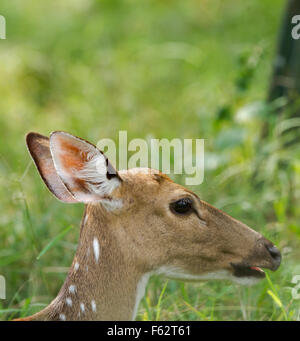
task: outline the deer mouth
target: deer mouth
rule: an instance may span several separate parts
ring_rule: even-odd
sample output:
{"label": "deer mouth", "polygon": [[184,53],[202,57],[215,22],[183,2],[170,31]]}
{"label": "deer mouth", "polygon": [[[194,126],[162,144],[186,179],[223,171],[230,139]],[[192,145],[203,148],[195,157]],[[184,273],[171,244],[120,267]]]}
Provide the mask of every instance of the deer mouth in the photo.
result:
{"label": "deer mouth", "polygon": [[250,277],[261,278],[265,278],[265,274],[264,270],[257,266],[250,266],[242,264],[231,264],[234,270],[233,275],[237,277]]}

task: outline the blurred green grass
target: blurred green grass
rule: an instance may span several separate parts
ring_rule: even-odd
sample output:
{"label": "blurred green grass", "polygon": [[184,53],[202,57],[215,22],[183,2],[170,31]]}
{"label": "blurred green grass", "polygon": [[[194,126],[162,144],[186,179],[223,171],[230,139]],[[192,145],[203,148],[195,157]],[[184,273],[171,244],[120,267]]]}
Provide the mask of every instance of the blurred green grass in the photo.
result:
{"label": "blurred green grass", "polygon": [[[191,188],[207,201],[261,232],[274,241],[284,253],[283,263],[278,272],[269,274],[271,283],[266,280],[251,288],[238,287],[228,282],[211,282],[192,284],[169,281],[162,296],[165,280],[153,277],[148,286],[147,294],[140,306],[138,319],[196,320],[296,320],[299,316],[299,300],[293,300],[291,295],[292,277],[300,273],[299,255],[300,227],[299,195],[300,153],[297,143],[286,149],[285,143],[295,131],[279,132],[288,118],[287,112],[281,118],[273,114],[274,108],[282,105],[282,99],[269,106],[264,103],[269,81],[277,34],[284,5],[284,0],[171,1],[120,1],[72,0],[44,2],[13,0],[2,0],[0,12],[7,20],[7,40],[0,41],[0,200],[1,204],[0,225],[0,273],[7,278],[7,300],[0,301],[0,319],[6,320],[39,310],[54,298],[63,282],[76,249],[83,205],[62,205],[50,195],[40,179],[26,151],[24,137],[28,131],[37,131],[46,135],[55,130],[64,130],[95,142],[104,137],[116,139],[119,130],[128,130],[128,138],[205,138],[206,165],[205,182],[200,186]],[[36,258],[46,245],[69,226],[74,227],[38,260]],[[270,134],[261,141],[260,132],[266,120],[270,126]],[[286,315],[282,311],[274,297],[279,297]],[[176,176],[175,180],[184,184],[184,177]]]}

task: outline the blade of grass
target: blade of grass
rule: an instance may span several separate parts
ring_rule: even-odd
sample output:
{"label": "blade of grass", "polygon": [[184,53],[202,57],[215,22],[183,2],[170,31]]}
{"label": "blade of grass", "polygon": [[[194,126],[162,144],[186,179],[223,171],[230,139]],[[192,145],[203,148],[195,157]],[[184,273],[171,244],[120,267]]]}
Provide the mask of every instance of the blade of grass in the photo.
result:
{"label": "blade of grass", "polygon": [[203,320],[209,320],[209,318],[204,314],[206,313],[203,313],[198,310],[190,304],[188,302],[184,301],[184,304],[199,317]]}
{"label": "blade of grass", "polygon": [[151,315],[150,298],[148,296],[144,296],[143,301],[142,300],[143,304],[143,305],[146,311],[145,311],[143,316],[143,320],[151,320]]}
{"label": "blade of grass", "polygon": [[273,290],[267,290],[268,295],[272,298],[276,305],[280,308],[285,319],[287,322],[288,318],[286,312],[283,305],[275,288],[268,274],[266,272],[266,277],[270,287]]}
{"label": "blade of grass", "polygon": [[14,308],[10,308],[8,309],[0,309],[0,314],[7,313],[16,312],[20,312],[23,310],[21,309]]}
{"label": "blade of grass", "polygon": [[278,293],[271,280],[267,272],[266,274],[266,278],[269,285],[273,292],[278,296]]}
{"label": "blade of grass", "polygon": [[29,233],[28,234],[36,251],[36,253],[39,248],[39,244],[38,239],[35,233],[35,230],[34,230],[31,216],[29,208],[23,192],[22,187],[21,189],[23,197],[23,201],[24,205],[23,210],[23,214],[25,222],[26,225]]}
{"label": "blade of grass", "polygon": [[160,316],[161,309],[161,305],[162,299],[168,284],[168,280],[167,280],[160,294],[156,308],[156,319],[154,320],[158,321]]}
{"label": "blade of grass", "polygon": [[282,308],[283,307],[282,303],[278,297],[270,290],[267,290],[267,292],[271,297],[278,307]]}
{"label": "blade of grass", "polygon": [[50,241],[42,250],[39,254],[36,259],[38,260],[50,249],[61,239],[73,228],[73,225],[70,225],[61,232]]}
{"label": "blade of grass", "polygon": [[24,304],[22,308],[22,311],[20,317],[24,317],[26,316],[31,303],[32,297],[28,297],[30,298],[26,298]]}

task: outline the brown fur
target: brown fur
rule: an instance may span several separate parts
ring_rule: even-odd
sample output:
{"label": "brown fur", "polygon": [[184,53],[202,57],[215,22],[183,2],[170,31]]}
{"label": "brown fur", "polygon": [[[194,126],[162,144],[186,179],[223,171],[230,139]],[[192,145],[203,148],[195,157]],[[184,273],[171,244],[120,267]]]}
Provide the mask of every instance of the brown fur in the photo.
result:
{"label": "brown fur", "polygon": [[[266,247],[273,245],[257,232],[223,212],[201,200],[194,193],[175,183],[165,175],[157,171],[145,174],[140,170],[119,171],[118,175],[122,180],[122,184],[111,195],[114,200],[121,199],[124,205],[120,208],[109,212],[100,202],[87,204],[81,226],[79,245],[67,278],[57,297],[42,311],[30,317],[21,320],[60,320],[60,314],[64,314],[67,320],[131,320],[136,300],[136,293],[139,281],[144,274],[154,272],[163,267],[177,268],[191,275],[200,275],[221,270],[233,272],[232,263],[237,264],[242,263],[252,266],[268,267],[275,270],[274,262]],[[172,212],[169,206],[172,201],[187,197],[191,198],[197,214],[179,215]],[[99,239],[100,251],[99,263],[96,263],[93,253],[93,238]],[[69,289],[70,285],[76,285],[76,294],[70,294]],[[96,302],[97,312],[92,311],[91,300]],[[72,306],[67,305],[66,297],[72,298]],[[86,306],[84,314],[80,309],[80,302]],[[75,262],[79,263],[79,269],[75,270]]]}

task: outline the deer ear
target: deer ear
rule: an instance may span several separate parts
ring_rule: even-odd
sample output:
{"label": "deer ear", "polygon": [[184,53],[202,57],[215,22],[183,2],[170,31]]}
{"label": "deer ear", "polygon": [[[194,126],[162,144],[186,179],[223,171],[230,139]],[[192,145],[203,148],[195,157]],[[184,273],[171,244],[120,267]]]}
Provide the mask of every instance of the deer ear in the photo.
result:
{"label": "deer ear", "polygon": [[38,170],[40,175],[48,188],[58,199],[64,202],[71,203],[78,202],[71,194],[67,189],[57,174],[52,158],[49,145],[49,138],[40,134],[31,132],[27,134],[26,139],[26,143],[30,154]]}
{"label": "deer ear", "polygon": [[76,200],[84,203],[99,201],[110,195],[121,183],[121,179],[104,154],[92,144],[84,140],[64,132],[57,132],[51,133],[50,140],[50,150],[55,168],[58,175],[64,185]]}

